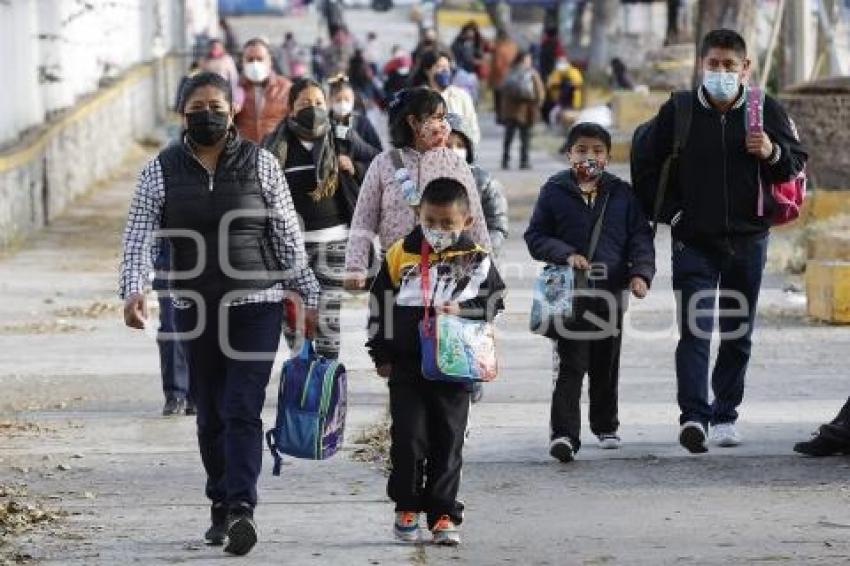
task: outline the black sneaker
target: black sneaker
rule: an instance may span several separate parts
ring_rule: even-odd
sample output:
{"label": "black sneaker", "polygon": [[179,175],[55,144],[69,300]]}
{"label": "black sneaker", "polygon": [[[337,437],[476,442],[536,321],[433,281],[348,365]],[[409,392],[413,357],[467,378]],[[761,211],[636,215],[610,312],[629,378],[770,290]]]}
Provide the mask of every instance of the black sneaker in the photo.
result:
{"label": "black sneaker", "polygon": [[193,416],[197,415],[197,408],[195,403],[192,399],[187,399],[185,406],[185,415],[189,416]]}
{"label": "black sneaker", "polygon": [[243,503],[235,507],[231,507],[228,517],[227,524],[227,533],[228,543],[224,550],[227,553],[239,556],[247,555],[253,548],[257,542],[257,528],[253,518],[253,509],[248,505]]}
{"label": "black sneaker", "polygon": [[824,457],[843,454],[850,454],[850,445],[837,439],[831,438],[829,434],[824,434],[825,430],[829,425],[825,425],[820,428],[819,433],[814,434],[810,440],[805,442],[801,442],[794,445],[793,450],[798,453],[813,457]]}
{"label": "black sneaker", "polygon": [[205,543],[210,546],[222,546],[227,536],[227,509],[224,503],[214,503],[211,507],[211,525],[204,535]]}
{"label": "black sneaker", "polygon": [[167,398],[162,411],[162,416],[171,416],[180,415],[184,413],[186,407],[186,403],[185,399],[177,397],[171,397]]}
{"label": "black sneaker", "polygon": [[522,170],[531,170],[532,168],[529,162],[521,162],[520,166],[518,167]]}
{"label": "black sneaker", "polygon": [[575,457],[575,451],[571,442],[567,437],[559,437],[552,440],[550,444],[550,455],[556,459],[563,463],[568,463],[573,461]]}
{"label": "black sneaker", "polygon": [[704,453],[708,452],[707,443],[707,437],[704,426],[701,423],[693,421],[688,421],[680,428],[679,443],[691,453],[696,454]]}

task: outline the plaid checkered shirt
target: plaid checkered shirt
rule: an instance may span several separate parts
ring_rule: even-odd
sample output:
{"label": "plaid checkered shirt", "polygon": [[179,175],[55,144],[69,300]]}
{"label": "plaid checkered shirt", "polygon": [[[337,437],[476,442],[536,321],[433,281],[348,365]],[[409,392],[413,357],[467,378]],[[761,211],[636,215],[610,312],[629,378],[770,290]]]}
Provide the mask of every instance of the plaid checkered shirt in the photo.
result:
{"label": "plaid checkered shirt", "polygon": [[[286,291],[294,291],[300,295],[308,308],[314,308],[319,304],[320,286],[308,264],[302,236],[290,193],[276,158],[266,150],[259,150],[258,167],[261,192],[267,208],[269,221],[267,235],[277,256],[287,275],[282,281],[266,289],[239,297],[230,302],[228,306],[236,306],[244,304],[282,301]],[[160,159],[155,158],[141,171],[131,203],[123,240],[123,256],[120,269],[119,295],[123,300],[135,293],[141,293],[147,288],[153,273],[153,267],[160,250],[161,242],[157,234],[162,225],[165,202],[165,186]]]}

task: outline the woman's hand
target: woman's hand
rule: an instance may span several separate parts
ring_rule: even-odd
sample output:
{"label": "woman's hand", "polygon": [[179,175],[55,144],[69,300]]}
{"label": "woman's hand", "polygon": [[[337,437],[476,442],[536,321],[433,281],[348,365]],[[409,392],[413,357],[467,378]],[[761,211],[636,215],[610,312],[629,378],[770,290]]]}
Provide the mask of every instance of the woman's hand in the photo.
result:
{"label": "woman's hand", "polygon": [[145,296],[139,293],[135,293],[126,298],[124,305],[124,319],[126,326],[136,329],[143,329],[146,321],[149,315]]}
{"label": "woman's hand", "polygon": [[354,165],[350,157],[346,155],[340,155],[338,158],[339,169],[353,176],[356,172]]}
{"label": "woman's hand", "polygon": [[378,375],[383,378],[389,378],[391,374],[392,368],[392,364],[387,363],[376,366],[376,370]]}

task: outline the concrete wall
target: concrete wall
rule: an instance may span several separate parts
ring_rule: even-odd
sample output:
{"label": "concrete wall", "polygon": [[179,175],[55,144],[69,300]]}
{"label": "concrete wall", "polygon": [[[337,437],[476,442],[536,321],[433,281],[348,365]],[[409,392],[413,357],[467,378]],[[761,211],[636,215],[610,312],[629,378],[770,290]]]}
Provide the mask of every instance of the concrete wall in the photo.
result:
{"label": "concrete wall", "polygon": [[17,145],[10,151],[0,154],[0,248],[4,248],[46,225],[78,197],[119,165],[133,144],[152,135],[161,121],[184,66],[184,59],[175,57],[137,66],[127,72],[110,86],[87,98]]}
{"label": "concrete wall", "polygon": [[839,78],[820,81],[799,87],[781,96],[782,102],[797,126],[802,141],[807,148],[810,156],[808,167],[817,187],[829,189],[850,191],[850,127],[850,78]]}

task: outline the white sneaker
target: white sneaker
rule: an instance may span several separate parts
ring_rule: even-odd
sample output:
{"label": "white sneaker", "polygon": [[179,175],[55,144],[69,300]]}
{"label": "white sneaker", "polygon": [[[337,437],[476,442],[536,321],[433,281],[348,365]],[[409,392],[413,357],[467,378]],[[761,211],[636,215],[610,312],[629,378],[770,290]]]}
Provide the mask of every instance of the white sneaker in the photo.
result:
{"label": "white sneaker", "polygon": [[724,423],[713,426],[711,429],[711,441],[718,446],[723,447],[734,447],[741,444],[741,438],[735,427],[734,423]]}
{"label": "white sneaker", "polygon": [[695,421],[688,421],[681,426],[679,438],[680,444],[690,452],[695,454],[704,453],[708,451],[706,444],[707,437],[704,426],[700,423]]}
{"label": "white sneaker", "polygon": [[598,443],[600,448],[608,450],[616,449],[620,448],[621,439],[616,434],[612,433],[607,433],[598,435]]}

